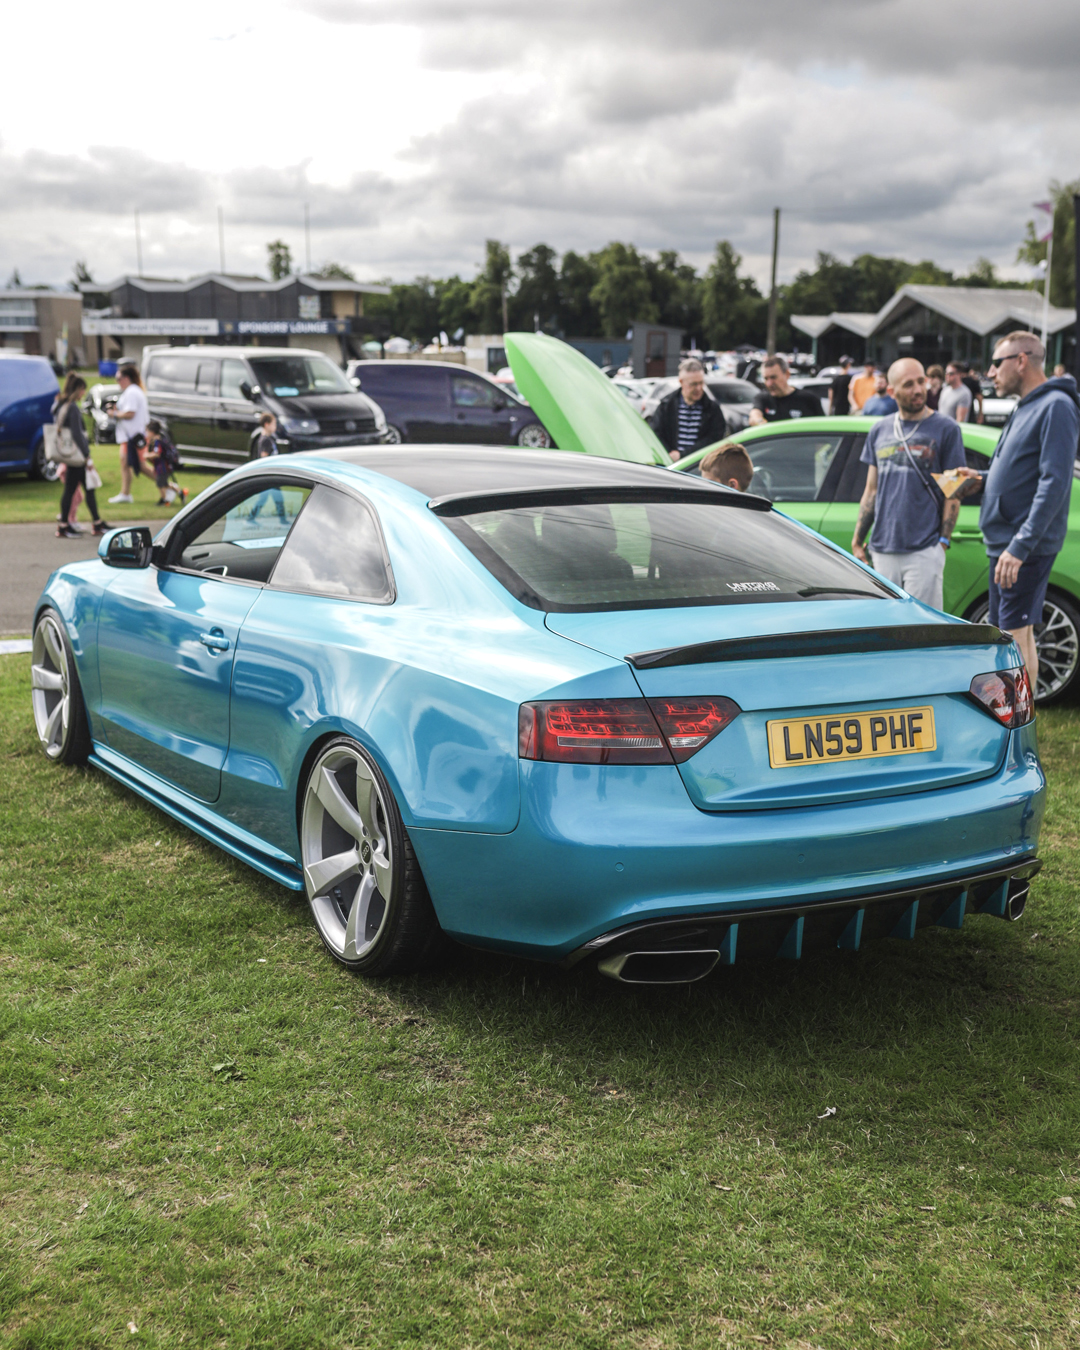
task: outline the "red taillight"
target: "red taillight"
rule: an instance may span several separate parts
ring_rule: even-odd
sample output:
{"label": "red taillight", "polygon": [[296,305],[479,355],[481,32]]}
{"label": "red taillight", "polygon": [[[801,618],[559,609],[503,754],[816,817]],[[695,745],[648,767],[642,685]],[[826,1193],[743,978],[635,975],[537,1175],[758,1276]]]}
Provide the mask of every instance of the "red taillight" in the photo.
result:
{"label": "red taillight", "polygon": [[673,699],[603,699],[586,701],[526,703],[519,710],[519,754],[524,759],[579,763],[640,764],[667,764],[685,761],[728,724],[741,710],[727,698],[677,698]]}
{"label": "red taillight", "polygon": [[730,723],[741,711],[735,702],[727,698],[683,698],[651,699],[649,703],[676,762],[682,762],[689,758]]}
{"label": "red taillight", "polygon": [[972,680],[969,691],[972,697],[1006,727],[1013,728],[1025,725],[1034,719],[1034,701],[1029,677],[1025,666],[1004,671],[991,672],[977,676]]}

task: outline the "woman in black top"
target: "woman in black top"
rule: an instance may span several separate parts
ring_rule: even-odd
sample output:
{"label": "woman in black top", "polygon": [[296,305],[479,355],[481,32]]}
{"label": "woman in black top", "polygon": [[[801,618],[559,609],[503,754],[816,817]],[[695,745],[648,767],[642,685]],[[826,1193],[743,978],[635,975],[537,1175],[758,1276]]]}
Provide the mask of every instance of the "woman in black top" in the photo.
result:
{"label": "woman in black top", "polygon": [[93,520],[93,534],[100,535],[112,527],[99,516],[95,489],[86,487],[86,473],[90,460],[90,449],[78,400],[86,393],[86,383],[82,377],[73,372],[68,374],[63,391],[53,404],[52,417],[58,427],[67,427],[75,444],[86,458],[83,466],[64,465],[64,485],[57,522],[56,537],[76,538],[80,533],[68,523],[73,499],[78,488],[83,488]]}

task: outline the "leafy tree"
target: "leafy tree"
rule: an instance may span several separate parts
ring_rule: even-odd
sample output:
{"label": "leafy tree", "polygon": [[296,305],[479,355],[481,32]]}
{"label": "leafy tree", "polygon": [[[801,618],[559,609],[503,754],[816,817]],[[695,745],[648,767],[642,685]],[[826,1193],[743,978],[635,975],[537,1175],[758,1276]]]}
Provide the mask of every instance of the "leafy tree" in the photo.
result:
{"label": "leafy tree", "polygon": [[513,269],[509,247],[499,241],[488,239],[485,246],[485,264],[473,286],[473,304],[480,326],[479,331],[486,333],[502,333],[505,327],[504,314],[513,275]]}
{"label": "leafy tree", "polygon": [[906,284],[937,285],[951,285],[955,284],[954,274],[950,271],[941,268],[931,260],[923,260],[913,265],[910,275],[906,278]]}
{"label": "leafy tree", "polygon": [[293,267],[290,248],[284,241],[278,239],[267,244],[268,263],[271,280],[280,281],[291,275]]}
{"label": "leafy tree", "polygon": [[680,262],[678,253],[673,250],[662,250],[655,261],[646,257],[644,261],[645,272],[649,280],[653,299],[660,323],[683,329],[687,339],[702,335],[702,303],[701,280],[691,264]]}
{"label": "leafy tree", "polygon": [[83,285],[92,285],[94,280],[85,260],[76,260],[73,266],[73,277],[69,284],[72,291],[79,291]]}
{"label": "leafy tree", "polygon": [[563,334],[573,336],[592,336],[600,333],[600,316],[591,295],[598,279],[598,271],[592,257],[584,257],[569,249],[562,257],[558,282],[558,309],[560,330]]}
{"label": "leafy tree", "polygon": [[559,330],[560,310],[559,277],[556,266],[557,252],[549,246],[541,243],[518,256],[516,267],[519,279],[511,310],[512,327],[523,330],[532,330],[537,320],[541,331],[553,332]]}
{"label": "leafy tree", "polygon": [[459,276],[455,275],[437,284],[438,309],[440,329],[452,337],[460,331],[467,333],[472,327],[475,321],[475,309],[473,301],[473,284],[463,281]]}
{"label": "leafy tree", "polygon": [[311,274],[319,279],[356,281],[355,274],[348,267],[333,261],[327,261]]}
{"label": "leafy tree", "polygon": [[634,246],[613,241],[591,257],[597,272],[597,280],[589,295],[599,312],[603,336],[622,337],[634,320],[658,321],[659,314],[643,259]]}
{"label": "leafy tree", "polygon": [[761,295],[753,278],[738,275],[742,259],[727,239],[717,242],[714,258],[701,283],[701,298],[704,341],[713,349],[729,349],[743,342],[764,343],[767,302]]}
{"label": "leafy tree", "polygon": [[[1053,217],[1053,244],[1052,273],[1050,281],[1050,300],[1053,305],[1068,308],[1074,307],[1076,292],[1075,259],[1075,218],[1072,199],[1075,194],[1080,194],[1080,179],[1065,183],[1052,181],[1049,186],[1049,195],[1054,208]],[[1037,241],[1034,221],[1028,220],[1026,230],[1026,236],[1017,253],[1017,260],[1032,265],[1045,261],[1047,254],[1047,244]]]}

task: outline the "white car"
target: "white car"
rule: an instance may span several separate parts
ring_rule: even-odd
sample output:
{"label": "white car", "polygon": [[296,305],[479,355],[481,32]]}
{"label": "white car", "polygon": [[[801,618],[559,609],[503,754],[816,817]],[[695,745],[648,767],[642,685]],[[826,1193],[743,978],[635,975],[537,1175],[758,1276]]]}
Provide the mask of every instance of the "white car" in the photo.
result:
{"label": "white car", "polygon": [[[707,389],[721,406],[724,413],[728,434],[733,434],[749,425],[749,417],[754,398],[760,391],[758,387],[745,380],[709,373],[705,376]],[[651,417],[664,397],[678,387],[678,380],[674,376],[658,381],[642,407],[642,416],[647,419]]]}

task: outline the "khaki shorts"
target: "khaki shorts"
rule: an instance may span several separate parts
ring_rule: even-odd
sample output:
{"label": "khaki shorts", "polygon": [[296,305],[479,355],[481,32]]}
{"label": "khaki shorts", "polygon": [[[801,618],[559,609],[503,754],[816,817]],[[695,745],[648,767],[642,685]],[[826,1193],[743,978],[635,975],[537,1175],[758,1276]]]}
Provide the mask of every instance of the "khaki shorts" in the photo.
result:
{"label": "khaki shorts", "polygon": [[943,609],[943,575],[945,564],[946,552],[940,544],[936,543],[924,549],[906,553],[883,553],[871,551],[872,566],[886,579],[901,587],[915,598],[939,610]]}

